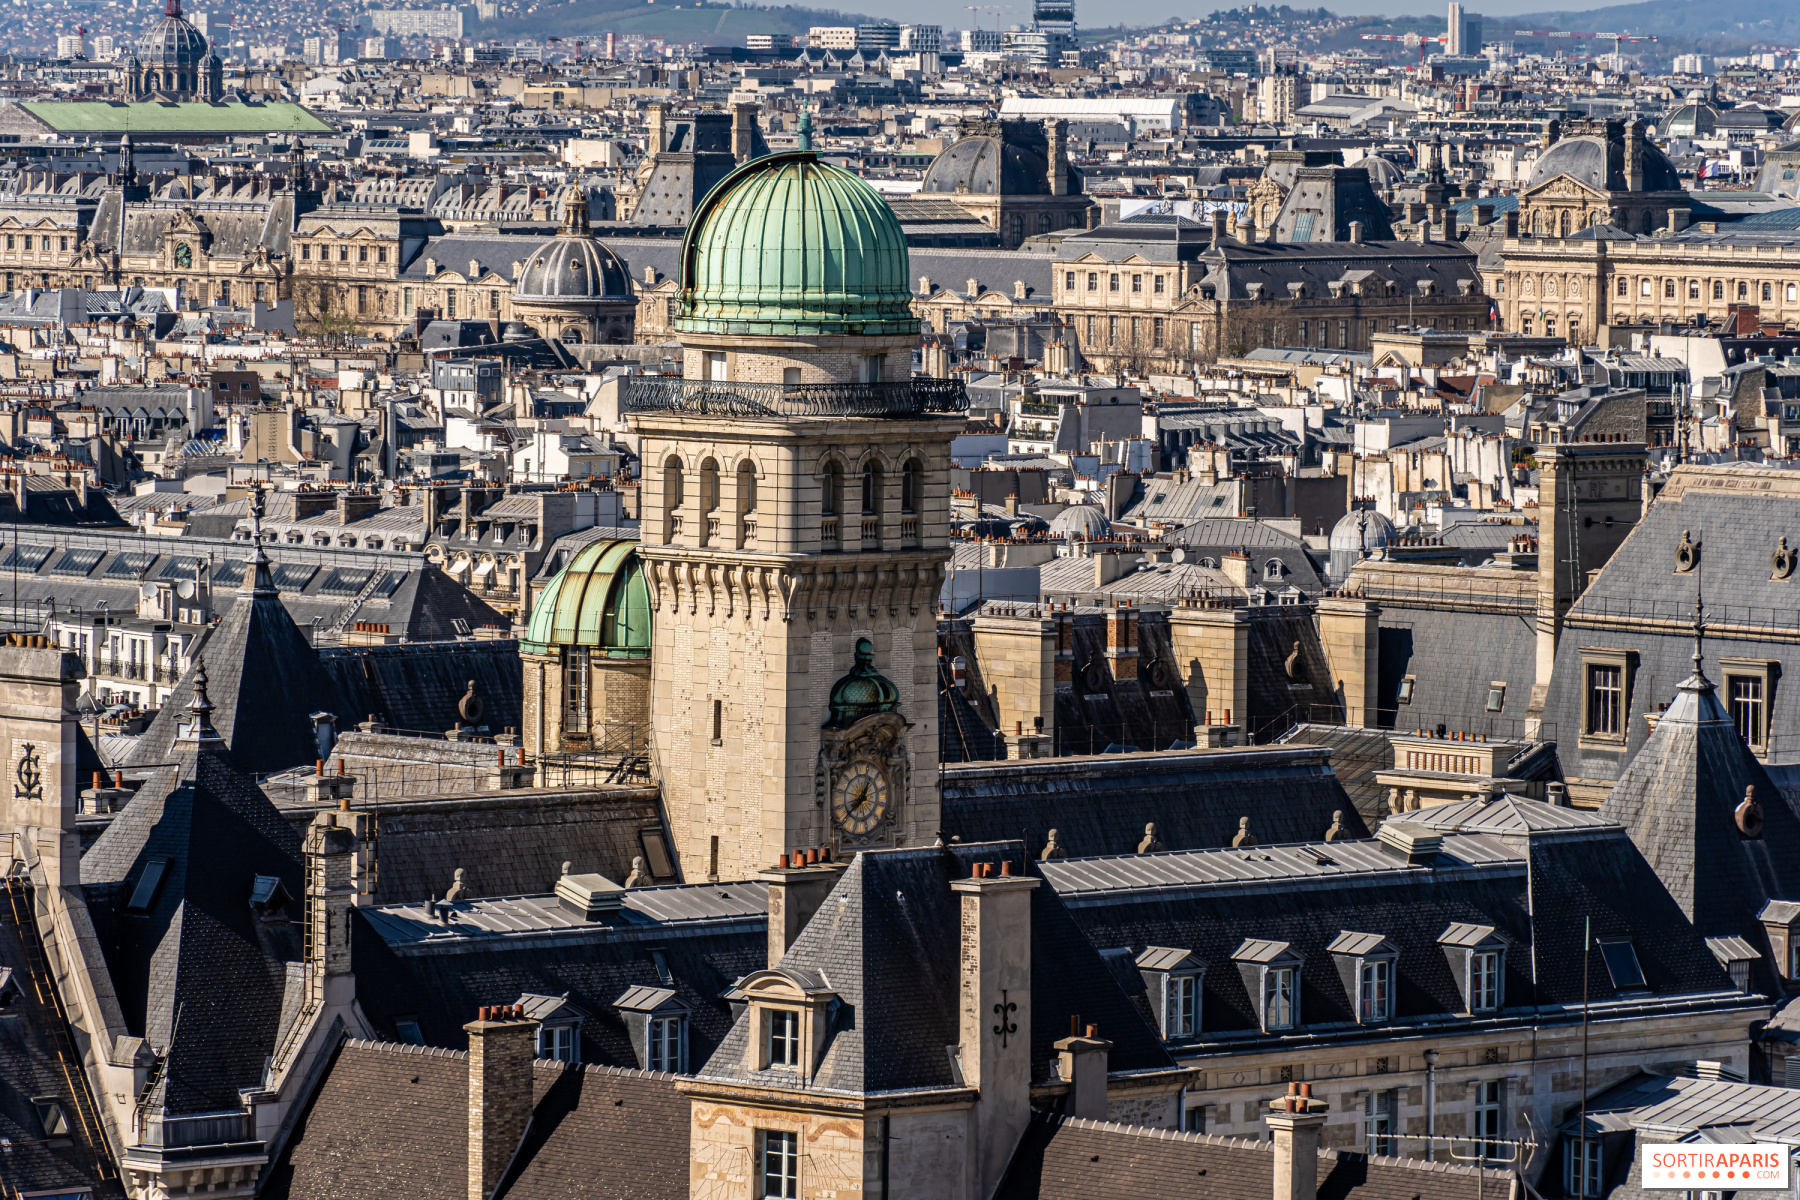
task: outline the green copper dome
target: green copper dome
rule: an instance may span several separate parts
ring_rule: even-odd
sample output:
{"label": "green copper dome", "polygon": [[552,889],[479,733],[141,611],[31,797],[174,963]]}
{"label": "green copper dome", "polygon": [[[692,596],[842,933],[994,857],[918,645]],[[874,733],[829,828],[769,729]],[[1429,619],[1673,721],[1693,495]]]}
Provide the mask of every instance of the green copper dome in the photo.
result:
{"label": "green copper dome", "polygon": [[734,335],[917,334],[920,325],[910,310],[909,256],[903,232],[893,211],[879,193],[850,171],[819,162],[814,154],[805,151],[755,158],[720,181],[703,200],[685,236],[682,252],[682,304],[677,331]]}
{"label": "green copper dome", "polygon": [[873,664],[874,645],[868,638],[861,638],[856,642],[854,664],[849,672],[833,686],[828,703],[830,718],[827,724],[829,728],[843,729],[870,715],[895,711],[899,704],[899,692],[895,685],[876,670]]}
{"label": "green copper dome", "polygon": [[580,550],[572,561],[549,582],[533,607],[521,648],[528,653],[544,653],[554,646],[581,646],[599,649],[608,657],[645,658],[650,654],[650,607],[648,590],[634,540],[600,540]]}

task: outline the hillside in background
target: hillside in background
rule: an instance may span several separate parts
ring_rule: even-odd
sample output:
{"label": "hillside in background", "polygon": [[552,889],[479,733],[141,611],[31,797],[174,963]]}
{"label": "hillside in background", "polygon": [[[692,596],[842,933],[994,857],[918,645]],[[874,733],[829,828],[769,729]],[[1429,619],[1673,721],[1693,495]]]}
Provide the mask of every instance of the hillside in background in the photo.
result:
{"label": "hillside in background", "polygon": [[532,13],[478,26],[473,35],[482,38],[557,37],[570,40],[608,33],[663,37],[675,42],[741,46],[747,33],[805,34],[811,26],[853,24],[872,20],[869,16],[803,7],[731,7],[685,3],[621,4],[616,0],[575,0],[571,3],[544,6]]}
{"label": "hillside in background", "polygon": [[1653,58],[1694,49],[1717,53],[1741,53],[1757,45],[1792,46],[1800,42],[1800,5],[1789,3],[1719,3],[1715,0],[1667,0],[1663,2],[1626,4],[1582,11],[1544,11],[1516,17],[1486,17],[1488,39],[1501,39],[1513,29],[1537,28],[1585,31],[1614,31],[1658,36],[1660,54],[1641,44],[1637,49]]}

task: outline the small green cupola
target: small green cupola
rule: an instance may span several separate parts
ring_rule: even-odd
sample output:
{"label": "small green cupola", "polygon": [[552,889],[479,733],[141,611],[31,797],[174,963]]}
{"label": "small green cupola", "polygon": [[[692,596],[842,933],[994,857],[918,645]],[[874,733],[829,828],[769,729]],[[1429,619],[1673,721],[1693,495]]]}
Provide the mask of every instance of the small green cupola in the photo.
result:
{"label": "small green cupola", "polygon": [[828,704],[830,716],[826,728],[845,729],[868,716],[897,711],[900,699],[898,690],[892,682],[878,672],[873,664],[874,646],[868,638],[861,638],[856,642],[854,666],[832,688]]}

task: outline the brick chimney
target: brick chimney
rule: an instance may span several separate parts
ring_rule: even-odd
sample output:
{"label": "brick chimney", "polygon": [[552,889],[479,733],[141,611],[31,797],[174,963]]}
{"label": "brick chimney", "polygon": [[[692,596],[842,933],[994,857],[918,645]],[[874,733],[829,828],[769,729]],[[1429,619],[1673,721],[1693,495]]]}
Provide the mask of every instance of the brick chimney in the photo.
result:
{"label": "brick chimney", "polygon": [[1327,1107],[1325,1103],[1310,1096],[1311,1084],[1290,1084],[1290,1093],[1272,1100],[1266,1118],[1270,1130],[1274,1156],[1273,1200],[1318,1200],[1318,1156],[1322,1128],[1326,1121]]}
{"label": "brick chimney", "polygon": [[1127,604],[1106,611],[1107,641],[1106,655],[1115,678],[1121,681],[1138,678],[1138,660],[1136,611]]}
{"label": "brick chimney", "polygon": [[777,866],[760,871],[756,877],[768,884],[767,967],[774,969],[823,903],[848,866],[826,860],[828,847],[783,853]]}
{"label": "brick chimney", "polygon": [[1096,1120],[1107,1120],[1107,1090],[1108,1054],[1112,1043],[1098,1037],[1098,1026],[1088,1025],[1084,1036],[1073,1034],[1054,1043],[1058,1056],[1057,1064],[1059,1077],[1069,1083],[1070,1089],[1064,1113],[1072,1117]]}
{"label": "brick chimney", "polygon": [[490,1200],[514,1157],[530,1123],[532,1108],[532,1075],[538,1022],[524,1018],[518,1005],[481,1008],[478,1019],[464,1026],[469,1038],[467,1200]]}
{"label": "brick chimney", "polygon": [[1040,884],[1038,878],[1000,873],[1014,864],[974,863],[976,875],[950,883],[961,899],[961,920],[959,1057],[964,1083],[980,1092],[975,1107],[975,1193],[984,1196],[993,1194],[1030,1119],[1031,963],[1031,892]]}

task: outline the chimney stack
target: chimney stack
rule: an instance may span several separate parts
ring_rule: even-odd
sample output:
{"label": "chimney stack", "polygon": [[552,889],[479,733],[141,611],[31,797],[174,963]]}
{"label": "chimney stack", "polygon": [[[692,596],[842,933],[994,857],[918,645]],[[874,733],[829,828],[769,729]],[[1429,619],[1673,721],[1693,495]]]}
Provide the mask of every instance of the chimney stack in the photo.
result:
{"label": "chimney stack", "polygon": [[1069,194],[1069,165],[1067,143],[1067,121],[1058,119],[1046,121],[1046,132],[1049,168],[1050,195],[1063,196]]}
{"label": "chimney stack", "polygon": [[1519,234],[1519,219],[1520,215],[1517,209],[1504,214],[1504,238],[1517,238]]}
{"label": "chimney stack", "polygon": [[1274,1155],[1273,1200],[1318,1200],[1318,1157],[1322,1128],[1326,1121],[1327,1104],[1310,1096],[1312,1084],[1290,1084],[1290,1092],[1270,1102],[1270,1111],[1265,1118],[1270,1129]]}
{"label": "chimney stack", "polygon": [[1226,240],[1227,214],[1224,209],[1216,209],[1211,216],[1212,227],[1211,240],[1211,247],[1216,248]]}
{"label": "chimney stack", "polygon": [[[1041,881],[1031,876],[996,873],[955,880],[949,886],[960,896],[962,941],[960,958],[959,1053],[963,1082],[980,1093],[975,1108],[975,1193],[992,1195],[1030,1118],[1031,944],[1031,893]],[[977,871],[993,863],[974,864]]]}
{"label": "chimney stack", "polygon": [[530,1122],[532,1111],[532,1076],[538,1023],[523,1017],[518,1006],[508,1005],[481,1009],[478,1019],[464,1026],[469,1038],[467,1200],[489,1200],[512,1162]]}
{"label": "chimney stack", "polygon": [[1107,1097],[1108,1054],[1112,1043],[1098,1037],[1098,1026],[1087,1025],[1085,1036],[1073,1035],[1053,1043],[1058,1054],[1058,1075],[1069,1084],[1069,1093],[1064,1112],[1071,1117],[1095,1120],[1107,1120]]}
{"label": "chimney stack", "polygon": [[822,905],[848,866],[828,860],[829,847],[822,847],[812,851],[800,850],[782,856],[780,865],[759,871],[757,877],[768,884],[767,967],[774,970]]}
{"label": "chimney stack", "polygon": [[646,109],[648,134],[646,152],[650,154],[660,153],[667,148],[666,134],[667,118],[671,107],[665,103],[658,102],[649,104]]}
{"label": "chimney stack", "polygon": [[[79,783],[74,746],[77,726],[76,699],[84,669],[79,655],[65,653],[42,634],[10,634],[6,636],[4,671],[11,703],[0,717],[0,733],[9,762],[10,785],[3,794],[7,835],[0,843],[0,863],[10,867],[26,859],[27,844],[43,867],[51,891],[79,883],[80,846],[76,825]],[[24,476],[14,479],[22,489]]]}
{"label": "chimney stack", "polygon": [[1349,241],[1354,244],[1361,244],[1364,239],[1365,222],[1354,220],[1349,223]]}

